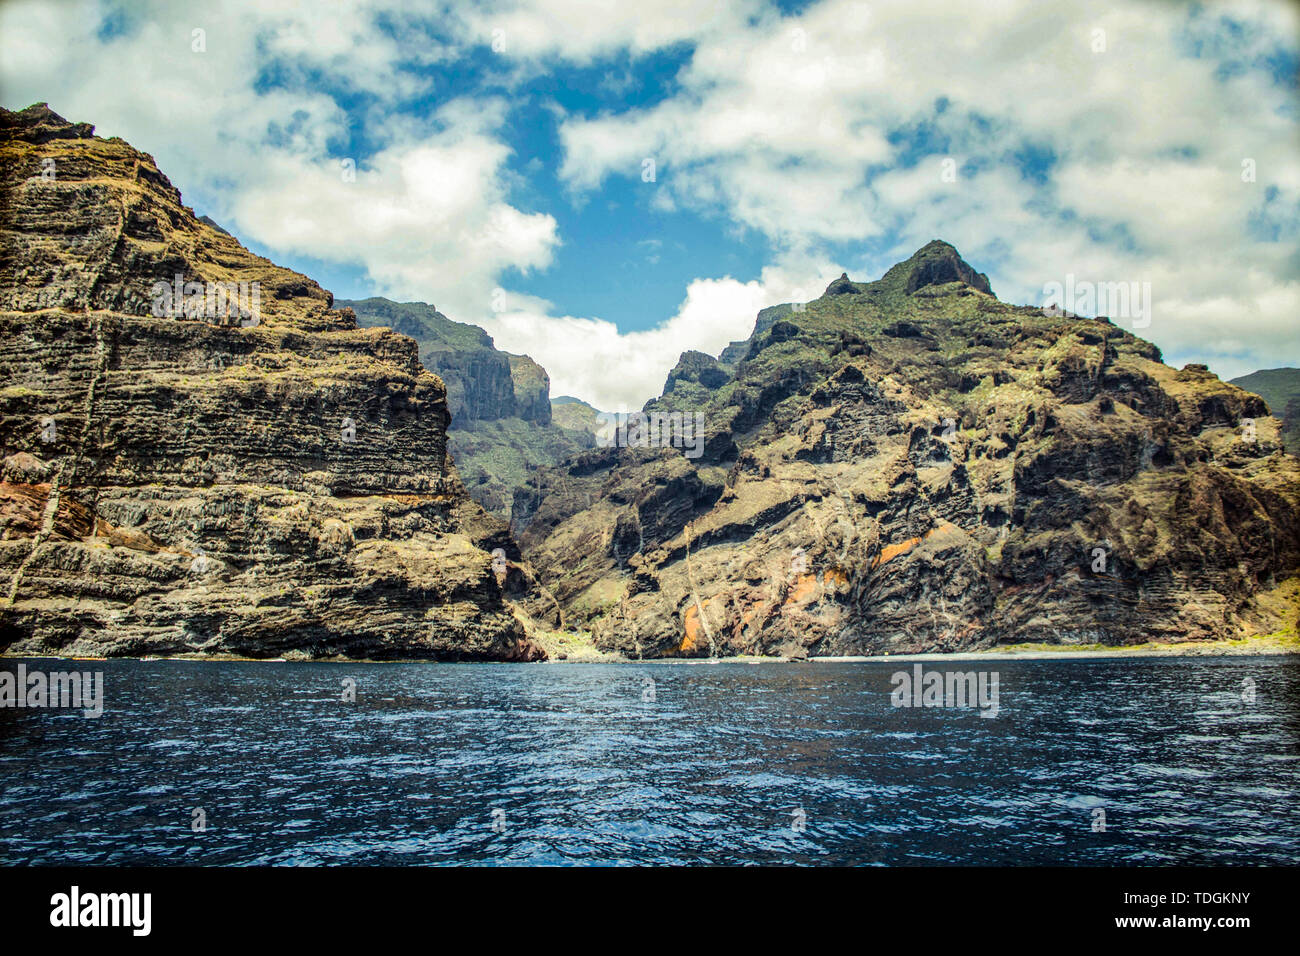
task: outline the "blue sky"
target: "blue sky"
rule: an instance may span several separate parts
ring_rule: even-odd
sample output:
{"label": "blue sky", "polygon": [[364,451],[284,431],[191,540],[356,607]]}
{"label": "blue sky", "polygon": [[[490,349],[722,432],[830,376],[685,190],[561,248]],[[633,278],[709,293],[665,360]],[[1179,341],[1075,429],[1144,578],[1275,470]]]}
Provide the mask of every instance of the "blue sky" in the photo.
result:
{"label": "blue sky", "polygon": [[[432,81],[433,92],[401,102],[397,109],[415,116],[429,115],[445,100],[491,94],[508,96],[511,108],[499,134],[512,153],[507,167],[512,176],[506,196],[512,205],[554,217],[562,240],[546,270],[505,269],[501,282],[509,288],[561,304],[571,314],[602,317],[626,331],[654,328],[676,312],[688,283],[702,275],[757,279],[771,250],[761,234],[739,235],[724,213],[656,209],[638,163],[628,177],[612,177],[595,196],[576,194],[561,181],[561,115],[594,119],[606,113],[651,107],[677,94],[676,75],[690,59],[691,47],[683,44],[635,58],[623,50],[592,64],[533,77],[519,85],[499,77],[500,62],[489,46],[477,46],[455,61],[418,70]],[[290,255],[285,263],[309,272],[340,298],[360,298],[376,293],[374,284],[361,266]],[[279,60],[269,59],[258,82],[262,89],[323,89],[357,116],[377,99],[362,102],[318,73],[308,77],[286,76]],[[360,122],[329,146],[329,155],[337,158],[367,156],[381,146]],[[274,257],[278,250],[253,244],[257,252]]]}
{"label": "blue sky", "polygon": [[816,296],[840,271],[868,280],[933,237],[951,240],[1007,301],[1041,303],[1044,285],[1065,279],[1151,282],[1153,321],[1139,332],[1161,346],[1170,363],[1205,362],[1225,377],[1300,361],[1295,317],[1300,311],[1297,10],[1281,1],[1216,4],[1012,1],[979,11],[934,0],[783,2],[741,0],[710,9],[682,0],[634,8],[582,0],[491,0],[479,3],[118,3],[86,2],[0,4],[0,92],[10,109],[38,101],[151,153],[197,212],[210,214],[257,252],[310,275],[343,299],[378,294],[433,302],[452,318],[484,325],[502,348],[531,354],[551,371],[555,394],[573,393],[610,409],[654,396],[681,350],[716,351],[748,333],[761,306]]}

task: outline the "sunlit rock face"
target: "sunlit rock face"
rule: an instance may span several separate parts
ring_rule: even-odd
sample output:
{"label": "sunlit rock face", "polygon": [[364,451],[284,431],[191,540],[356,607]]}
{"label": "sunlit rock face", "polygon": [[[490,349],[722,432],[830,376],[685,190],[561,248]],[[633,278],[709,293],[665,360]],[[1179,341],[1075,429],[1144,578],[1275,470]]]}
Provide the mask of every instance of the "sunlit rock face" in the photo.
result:
{"label": "sunlit rock face", "polygon": [[101,139],[39,105],[20,112],[0,111],[0,458],[0,646],[8,654],[319,656],[524,660],[543,653],[525,635],[526,609],[545,603],[504,526],[471,502],[447,456],[448,407],[444,382],[421,366],[414,341],[387,329],[364,329],[315,282],[252,254],[213,222],[197,219],[150,157],[118,139]]}

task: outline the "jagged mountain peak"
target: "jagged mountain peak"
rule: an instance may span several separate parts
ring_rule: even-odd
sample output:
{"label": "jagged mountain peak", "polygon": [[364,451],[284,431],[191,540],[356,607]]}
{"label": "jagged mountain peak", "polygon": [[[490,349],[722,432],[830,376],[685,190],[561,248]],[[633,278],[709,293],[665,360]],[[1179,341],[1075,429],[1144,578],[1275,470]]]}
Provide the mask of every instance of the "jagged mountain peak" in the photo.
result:
{"label": "jagged mountain peak", "polygon": [[882,284],[901,286],[903,291],[910,295],[923,287],[960,281],[981,292],[993,295],[987,276],[978,272],[964,260],[956,248],[946,241],[935,239],[919,249],[908,259],[890,268],[881,279]]}
{"label": "jagged mountain peak", "polygon": [[878,292],[900,292],[910,295],[927,286],[938,286],[953,282],[961,282],[980,292],[993,295],[987,275],[977,271],[965,261],[954,245],[936,238],[919,249],[907,259],[895,264],[878,280],[864,283],[854,282],[845,272],[827,286],[823,296],[832,296]]}
{"label": "jagged mountain peak", "polygon": [[728,382],[729,374],[714,357],[696,350],[688,350],[681,353],[677,365],[669,372],[662,394],[669,394],[682,382],[694,383],[708,389],[715,389]]}
{"label": "jagged mountain peak", "polygon": [[846,273],[842,273],[840,277],[829,284],[824,293],[828,296],[854,293],[858,291],[857,285],[850,280]]}

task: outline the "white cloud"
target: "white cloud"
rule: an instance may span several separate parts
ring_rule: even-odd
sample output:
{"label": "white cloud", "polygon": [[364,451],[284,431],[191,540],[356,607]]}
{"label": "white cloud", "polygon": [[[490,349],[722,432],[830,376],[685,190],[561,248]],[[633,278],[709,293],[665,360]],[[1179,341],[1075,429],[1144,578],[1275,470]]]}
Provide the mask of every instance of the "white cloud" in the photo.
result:
{"label": "white cloud", "polygon": [[[826,0],[785,21],[764,20],[731,40],[699,49],[681,78],[682,93],[666,102],[609,116],[569,118],[561,129],[566,149],[563,174],[578,192],[596,188],[608,176],[628,175],[642,156],[658,157],[662,207],[719,211],[766,236],[779,249],[815,255],[835,243],[861,242],[868,279],[933,237],[952,240],[1007,299],[1039,302],[1042,283],[1069,273],[1107,281],[1152,280],[1158,315],[1145,333],[1174,357],[1200,357],[1227,374],[1250,364],[1300,363],[1300,341],[1280,315],[1293,315],[1299,289],[1293,242],[1269,242],[1254,229],[1270,186],[1276,193],[1270,220],[1292,240],[1300,196],[1294,92],[1273,81],[1260,59],[1283,48],[1295,54],[1296,10],[1280,3],[1210,4],[1198,13],[1179,5],[1006,2],[958,17],[940,0],[859,3]],[[1023,178],[1012,157],[1027,144],[1052,153],[1058,162],[1044,183]],[[907,135],[891,143],[886,134],[925,129],[931,151],[920,159],[907,155]],[[943,181],[939,163],[950,155],[962,170],[956,182]],[[1258,182],[1241,182],[1242,159],[1255,160]],[[1188,55],[1195,41],[1205,46],[1205,59]],[[1219,16],[1229,16],[1241,29],[1223,30]],[[1250,333],[1223,333],[1245,321]]]}
{"label": "white cloud", "polygon": [[515,296],[507,299],[509,311],[483,319],[482,324],[493,336],[498,347],[515,353],[526,352],[547,369],[551,379],[553,395],[575,395],[604,410],[636,409],[661,391],[667,375],[683,351],[692,348],[716,354],[731,341],[749,336],[758,310],[767,304],[771,294],[762,283],[722,279],[697,279],[689,284],[686,297],[674,317],[653,330],[621,333],[612,322],[549,314],[549,303],[519,302]]}
{"label": "white cloud", "polygon": [[743,28],[748,19],[759,14],[765,5],[757,0],[738,0],[726,4],[702,5],[696,0],[658,0],[649,4],[621,6],[600,0],[490,0],[480,3],[466,4],[457,11],[459,33],[466,41],[482,43],[509,58],[558,59],[585,65],[598,57],[625,51],[642,54],[706,36],[721,37]]}
{"label": "white cloud", "polygon": [[503,167],[509,152],[492,134],[493,110],[471,116],[457,108],[445,117],[445,128],[417,142],[398,143],[369,158],[350,181],[337,160],[306,164],[296,157],[283,157],[267,170],[261,182],[240,192],[233,203],[234,217],[241,227],[276,249],[338,262],[361,261],[383,293],[403,299],[434,299],[445,313],[471,320],[489,307],[490,292],[504,268],[545,268],[558,241],[553,217],[523,212],[506,203]]}
{"label": "white cloud", "polygon": [[648,399],[659,396],[668,374],[684,351],[694,350],[717,356],[729,343],[749,337],[760,309],[779,303],[807,301],[819,296],[828,284],[843,271],[840,266],[792,254],[763,269],[760,279],[744,282],[731,278],[698,278],[689,283],[686,295],[672,318],[650,330],[620,333],[614,323],[595,319],[556,315],[553,303],[512,293],[504,299],[504,311],[477,320],[494,338],[496,346],[510,352],[528,354],[546,368],[551,378],[553,396],[573,394],[606,411],[640,408]]}

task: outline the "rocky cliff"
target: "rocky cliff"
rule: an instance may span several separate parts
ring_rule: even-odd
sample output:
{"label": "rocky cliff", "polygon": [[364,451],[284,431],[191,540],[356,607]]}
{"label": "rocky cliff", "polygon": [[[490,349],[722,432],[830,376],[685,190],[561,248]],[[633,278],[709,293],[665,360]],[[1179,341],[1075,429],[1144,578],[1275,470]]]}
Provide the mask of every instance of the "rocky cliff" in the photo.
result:
{"label": "rocky cliff", "polygon": [[718,359],[688,352],[670,375],[663,395],[617,435],[617,446],[597,449],[541,474],[516,497],[516,524],[526,553],[561,602],[568,626],[591,628],[599,646],[637,656],[757,654],[823,655],[965,650],[1011,641],[1120,644],[1233,636],[1294,626],[1296,570],[1300,569],[1300,462],[1281,451],[1278,425],[1257,396],[1220,381],[1203,367],[1168,368],[1156,347],[1103,318],[1086,319],[1003,303],[950,244],[934,241],[872,283],[837,279],[816,302],[764,309],[749,340],[731,345]]}
{"label": "rocky cliff", "polygon": [[0,457],[0,648],[11,654],[113,655],[210,654],[526,660],[542,655],[524,632],[524,610],[542,599],[505,528],[468,498],[446,452],[449,415],[445,384],[421,366],[414,341],[388,329],[363,329],[312,280],[251,254],[226,232],[196,217],[148,155],[39,107],[0,113]]}
{"label": "rocky cliff", "polygon": [[377,297],[364,300],[339,300],[338,305],[354,309],[359,324],[366,327],[387,326],[416,340],[422,364],[445,380],[452,417],[448,438],[449,450],[469,492],[480,505],[501,518],[508,519],[515,491],[527,483],[534,469],[554,465],[595,443],[584,429],[569,429],[552,422],[549,375],[527,355],[514,355],[497,349],[491,337],[480,327],[452,321],[428,303],[400,303]]}

